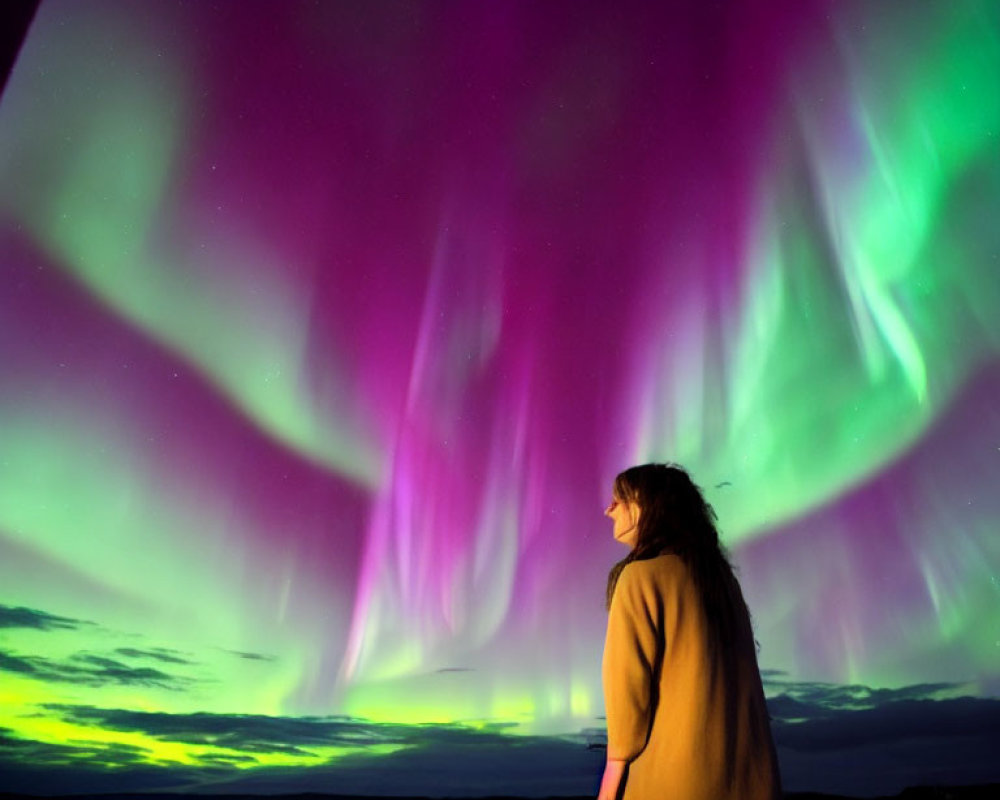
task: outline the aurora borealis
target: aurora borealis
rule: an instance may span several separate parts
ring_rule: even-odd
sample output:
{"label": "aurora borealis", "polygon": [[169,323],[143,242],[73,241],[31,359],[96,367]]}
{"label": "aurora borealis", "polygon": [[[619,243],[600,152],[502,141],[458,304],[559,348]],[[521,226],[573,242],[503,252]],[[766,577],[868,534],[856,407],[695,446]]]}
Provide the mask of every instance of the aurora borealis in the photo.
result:
{"label": "aurora borealis", "polygon": [[[604,575],[620,553],[602,513],[615,472],[635,462],[671,459],[688,467],[717,510],[752,609],[785,765],[795,762],[794,725],[810,707],[876,714],[870,703],[997,702],[1000,680],[1000,5],[986,0],[947,2],[234,2],[42,0],[0,103],[0,751],[6,761],[63,768],[97,762],[138,789],[207,785],[280,767],[346,769],[360,758],[404,758],[422,742],[539,742],[559,765],[600,730]],[[528,775],[543,795],[563,786]]]}

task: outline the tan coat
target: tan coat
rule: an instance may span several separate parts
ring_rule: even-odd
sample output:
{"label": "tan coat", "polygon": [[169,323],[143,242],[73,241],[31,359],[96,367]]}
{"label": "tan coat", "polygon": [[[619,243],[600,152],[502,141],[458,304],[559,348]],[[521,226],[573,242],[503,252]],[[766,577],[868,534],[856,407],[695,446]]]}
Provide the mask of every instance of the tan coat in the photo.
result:
{"label": "tan coat", "polygon": [[700,600],[687,565],[676,555],[662,555],[652,559],[630,562],[621,572],[611,605],[603,663],[603,677],[608,733],[608,758],[630,761],[625,781],[624,800],[773,800],[781,797],[780,781],[749,620],[739,641],[731,644],[740,650],[740,669],[731,686],[714,674],[707,645],[706,623]]}

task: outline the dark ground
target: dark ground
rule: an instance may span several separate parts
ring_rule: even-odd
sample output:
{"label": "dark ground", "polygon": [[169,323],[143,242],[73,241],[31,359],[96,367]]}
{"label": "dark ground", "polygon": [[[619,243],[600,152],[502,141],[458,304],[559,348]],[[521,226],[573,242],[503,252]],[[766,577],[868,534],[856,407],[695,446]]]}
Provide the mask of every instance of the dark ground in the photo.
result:
{"label": "dark ground", "polygon": [[[432,800],[426,797],[394,797],[322,794],[315,793],[276,795],[129,793],[115,794],[86,794],[57,796],[76,800],[262,800],[266,798],[270,800]],[[976,786],[940,787],[909,787],[897,795],[873,797],[866,800],[1000,800],[1000,783]],[[785,800],[861,800],[856,797],[806,792],[785,794]],[[46,796],[0,793],[0,800],[34,800],[42,798],[53,800],[56,796]],[[539,798],[536,800],[593,800],[593,797],[559,797],[555,798]],[[474,800],[525,800],[525,798],[498,797],[479,797]]]}

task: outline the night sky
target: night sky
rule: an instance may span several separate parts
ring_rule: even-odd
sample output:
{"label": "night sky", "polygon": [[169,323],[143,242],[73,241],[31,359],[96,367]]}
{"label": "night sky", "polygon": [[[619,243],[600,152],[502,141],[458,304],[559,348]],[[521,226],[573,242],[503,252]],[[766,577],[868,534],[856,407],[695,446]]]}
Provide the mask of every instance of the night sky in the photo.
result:
{"label": "night sky", "polygon": [[604,753],[600,668],[605,574],[622,552],[602,515],[615,473],[638,461],[683,463],[715,506],[752,610],[786,788],[876,794],[920,783],[1000,782],[995,756],[1000,724],[1000,5],[991,0],[710,2],[322,2],[42,0],[0,102],[0,771],[0,791],[192,790],[544,795],[594,793]]}

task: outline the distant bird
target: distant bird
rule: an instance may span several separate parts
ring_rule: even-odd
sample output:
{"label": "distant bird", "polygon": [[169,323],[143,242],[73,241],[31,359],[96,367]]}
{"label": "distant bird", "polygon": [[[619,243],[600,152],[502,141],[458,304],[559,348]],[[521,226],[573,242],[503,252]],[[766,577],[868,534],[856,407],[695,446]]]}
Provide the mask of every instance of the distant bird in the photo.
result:
{"label": "distant bird", "polygon": [[731,482],[727,481],[723,481],[723,482],[716,484],[715,488],[721,488],[725,486],[732,486]]}

